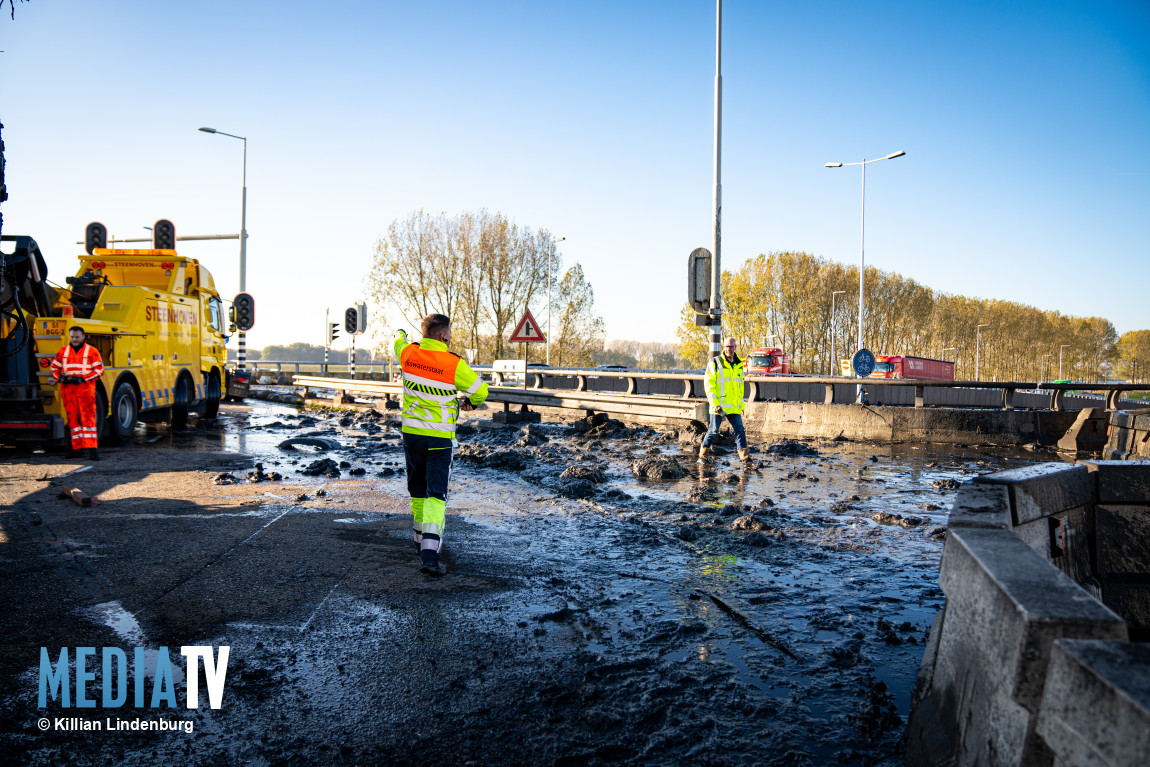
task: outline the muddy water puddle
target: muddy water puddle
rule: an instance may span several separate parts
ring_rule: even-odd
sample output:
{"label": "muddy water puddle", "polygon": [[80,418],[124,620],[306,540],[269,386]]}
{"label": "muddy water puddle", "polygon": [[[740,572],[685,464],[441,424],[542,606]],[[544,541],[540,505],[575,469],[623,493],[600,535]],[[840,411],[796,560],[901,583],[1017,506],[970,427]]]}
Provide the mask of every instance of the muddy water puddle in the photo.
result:
{"label": "muddy water puddle", "polygon": [[[458,571],[516,584],[459,607],[449,621],[438,613],[402,613],[332,594],[344,617],[319,633],[336,646],[352,624],[367,637],[412,630],[422,642],[467,644],[500,636],[533,669],[528,691],[499,704],[526,756],[555,761],[553,748],[594,761],[661,763],[700,758],[716,763],[849,764],[898,763],[900,739],[927,630],[943,601],[936,578],[946,518],[958,484],[990,472],[1055,458],[1044,453],[928,445],[876,445],[822,440],[772,448],[770,441],[753,442],[757,467],[745,471],[728,444],[710,465],[695,464],[697,445],[669,431],[598,424],[541,424],[518,430],[462,429],[450,488],[446,562]],[[150,426],[137,431],[137,445],[241,452],[311,494],[324,488],[332,500],[372,491],[403,497],[403,449],[393,420],[359,414],[301,412],[281,405],[257,404],[247,408],[224,408],[218,421],[177,435]],[[462,724],[479,726],[495,690],[460,672],[472,709]],[[686,476],[663,479],[637,479],[635,464],[651,457],[673,462]],[[278,448],[281,441],[304,435],[334,439],[338,449]],[[323,684],[314,685],[317,709],[371,705],[347,692],[322,704]],[[340,677],[320,651],[300,663],[326,682]],[[517,689],[523,665],[513,661],[501,672],[485,672]],[[482,751],[463,726],[455,737],[462,748]],[[335,520],[348,527],[367,523],[371,515],[356,513]],[[335,467],[319,475],[303,473],[324,458]]]}

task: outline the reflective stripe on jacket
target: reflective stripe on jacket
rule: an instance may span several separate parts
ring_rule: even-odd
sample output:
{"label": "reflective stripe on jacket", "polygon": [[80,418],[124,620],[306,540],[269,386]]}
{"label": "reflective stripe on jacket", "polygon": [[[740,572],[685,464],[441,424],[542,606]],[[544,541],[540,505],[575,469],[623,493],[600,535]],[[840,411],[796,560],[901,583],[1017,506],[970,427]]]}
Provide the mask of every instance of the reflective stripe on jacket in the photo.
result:
{"label": "reflective stripe on jacket", "polygon": [[394,343],[394,351],[401,364],[403,389],[402,432],[453,440],[459,411],[458,393],[464,393],[472,405],[482,404],[487,399],[488,387],[462,358],[448,351],[446,345],[441,341],[425,338],[418,344],[408,343],[406,334],[399,334]]}
{"label": "reflective stripe on jacket", "polygon": [[74,350],[69,343],[58,351],[50,366],[51,373],[53,378],[59,380],[65,377],[80,377],[86,382],[93,382],[99,380],[105,372],[101,357],[97,349],[86,342],[79,350]]}
{"label": "reflective stripe on jacket", "polygon": [[728,362],[725,355],[721,354],[708,363],[706,374],[705,385],[707,396],[712,410],[717,406],[722,408],[725,413],[734,414],[742,414],[744,402],[744,361],[736,356],[734,363]]}

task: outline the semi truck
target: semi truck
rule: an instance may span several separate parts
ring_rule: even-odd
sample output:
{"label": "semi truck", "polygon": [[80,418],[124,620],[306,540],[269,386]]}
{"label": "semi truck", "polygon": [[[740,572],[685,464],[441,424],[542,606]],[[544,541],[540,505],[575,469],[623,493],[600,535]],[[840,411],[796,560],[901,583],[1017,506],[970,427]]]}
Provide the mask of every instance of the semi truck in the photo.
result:
{"label": "semi truck", "polygon": [[752,349],[750,354],[745,363],[744,370],[746,376],[752,377],[793,375],[790,369],[789,355],[785,354],[781,348],[760,347]]}
{"label": "semi truck", "polygon": [[[892,379],[949,380],[954,380],[954,363],[950,362],[906,355],[876,355],[874,371],[867,377],[873,378]],[[843,376],[853,376],[850,360],[841,360]]]}
{"label": "semi truck", "polygon": [[174,429],[185,428],[192,411],[214,418],[226,384],[225,345],[236,325],[225,325],[227,315],[210,271],[195,259],[180,256],[175,249],[175,227],[163,218],[154,225],[152,249],[107,249],[106,228],[97,222],[88,225],[85,236],[87,254],[79,256],[79,270],[62,287],[49,283],[46,264],[35,240],[28,236],[0,236],[0,441],[64,441],[68,432],[59,383],[50,383],[50,361],[67,342],[70,327],[81,327],[104,361],[105,373],[97,383],[97,426],[101,436],[116,442],[128,439],[139,421],[169,421]]}

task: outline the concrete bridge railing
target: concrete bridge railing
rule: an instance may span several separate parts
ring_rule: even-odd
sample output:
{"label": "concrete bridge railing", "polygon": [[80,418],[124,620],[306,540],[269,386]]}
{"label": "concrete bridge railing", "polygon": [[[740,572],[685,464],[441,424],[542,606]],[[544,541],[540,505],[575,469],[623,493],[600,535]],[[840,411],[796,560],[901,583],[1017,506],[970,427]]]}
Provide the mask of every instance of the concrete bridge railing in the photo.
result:
{"label": "concrete bridge railing", "polygon": [[931,630],[915,689],[907,732],[908,765],[1150,765],[1150,643],[1150,628],[1150,462],[1088,461],[1076,465],[1043,464],[985,476],[960,488],[950,516],[939,581],[947,599]]}

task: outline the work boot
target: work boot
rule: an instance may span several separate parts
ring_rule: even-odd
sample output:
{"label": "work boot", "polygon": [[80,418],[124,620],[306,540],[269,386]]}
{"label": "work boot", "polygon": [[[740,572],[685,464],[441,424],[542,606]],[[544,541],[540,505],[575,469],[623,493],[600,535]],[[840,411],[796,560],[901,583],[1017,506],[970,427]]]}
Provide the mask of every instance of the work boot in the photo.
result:
{"label": "work boot", "polygon": [[738,451],[739,459],[748,467],[754,466],[754,462],[751,456],[748,448],[740,448]]}
{"label": "work boot", "polygon": [[446,574],[446,566],[439,560],[437,558],[434,562],[424,561],[421,565],[420,571],[426,574],[436,576],[441,576]]}
{"label": "work boot", "polygon": [[697,462],[701,463],[705,463],[709,460],[711,451],[710,448],[706,446],[701,446],[699,452]]}
{"label": "work boot", "polygon": [[96,448],[89,448],[87,451],[87,456],[89,460],[95,461],[102,460]]}

